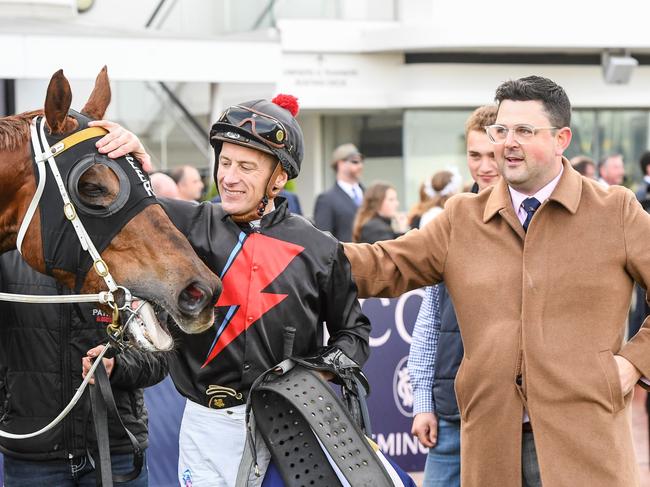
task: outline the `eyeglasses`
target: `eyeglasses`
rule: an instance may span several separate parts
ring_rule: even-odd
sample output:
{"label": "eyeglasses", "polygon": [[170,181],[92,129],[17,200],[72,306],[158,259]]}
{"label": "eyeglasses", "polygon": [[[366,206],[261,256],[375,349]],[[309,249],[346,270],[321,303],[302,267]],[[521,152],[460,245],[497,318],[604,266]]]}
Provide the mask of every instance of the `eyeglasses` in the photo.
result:
{"label": "eyeglasses", "polygon": [[355,165],[360,164],[361,164],[364,162],[363,158],[355,157],[350,157],[352,158],[348,158],[344,159],[345,161]]}
{"label": "eyeglasses", "polygon": [[254,110],[250,108],[236,105],[227,109],[220,118],[218,122],[230,124],[237,127],[241,127],[248,123],[252,126],[250,132],[265,143],[276,148],[286,148],[290,150],[291,146],[287,144],[286,138],[288,133],[282,122],[266,114]]}
{"label": "eyeglasses", "polygon": [[516,125],[511,128],[501,125],[495,124],[484,127],[489,139],[492,144],[504,144],[510,131],[513,131],[513,138],[518,144],[523,145],[531,141],[539,130],[554,130],[559,127],[536,127],[526,124],[520,124]]}

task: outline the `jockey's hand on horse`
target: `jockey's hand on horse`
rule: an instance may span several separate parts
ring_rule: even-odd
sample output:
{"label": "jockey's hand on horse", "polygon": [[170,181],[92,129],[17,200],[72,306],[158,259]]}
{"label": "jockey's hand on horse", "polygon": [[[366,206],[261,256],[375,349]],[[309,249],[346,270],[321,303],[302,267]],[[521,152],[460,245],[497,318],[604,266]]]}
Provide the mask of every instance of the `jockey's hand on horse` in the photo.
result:
{"label": "jockey's hand on horse", "polygon": [[437,443],[438,425],[437,416],[432,412],[417,413],[413,421],[411,433],[416,436],[422,445],[428,448],[434,447]]}
{"label": "jockey's hand on horse", "polygon": [[[104,345],[99,345],[87,351],[87,355],[82,358],[82,377],[85,378],[88,372],[92,366],[94,359],[102,352]],[[110,377],[112,371],[115,363],[115,359],[113,358],[108,359],[103,357],[104,366],[106,370],[108,376]],[[94,377],[90,379],[89,383],[94,385]]]}
{"label": "jockey's hand on horse", "polygon": [[130,153],[142,164],[143,168],[147,173],[152,172],[153,166],[149,155],[140,141],[134,134],[118,124],[107,120],[90,121],[89,126],[93,127],[97,126],[106,129],[109,133],[96,142],[96,146],[99,152],[103,154],[107,154],[109,158],[117,158]]}

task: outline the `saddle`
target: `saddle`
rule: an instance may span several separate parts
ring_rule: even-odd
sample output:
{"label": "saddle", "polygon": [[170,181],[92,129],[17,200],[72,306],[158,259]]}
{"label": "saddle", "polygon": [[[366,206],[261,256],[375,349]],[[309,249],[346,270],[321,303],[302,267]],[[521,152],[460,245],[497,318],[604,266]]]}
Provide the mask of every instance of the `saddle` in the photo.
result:
{"label": "saddle", "polygon": [[[390,487],[394,485],[389,475],[364,434],[370,427],[365,399],[368,391],[368,382],[357,364],[336,347],[330,347],[311,357],[291,357],[261,375],[252,385],[247,402],[247,421],[249,432],[249,444],[252,442],[250,410],[254,413],[256,429],[262,436],[287,487],[297,487],[317,485],[337,486],[342,485],[340,478],[345,478],[350,485],[357,487]],[[338,397],[333,389],[321,376],[319,372],[329,372],[334,375],[334,382],[341,385],[343,401]]]}

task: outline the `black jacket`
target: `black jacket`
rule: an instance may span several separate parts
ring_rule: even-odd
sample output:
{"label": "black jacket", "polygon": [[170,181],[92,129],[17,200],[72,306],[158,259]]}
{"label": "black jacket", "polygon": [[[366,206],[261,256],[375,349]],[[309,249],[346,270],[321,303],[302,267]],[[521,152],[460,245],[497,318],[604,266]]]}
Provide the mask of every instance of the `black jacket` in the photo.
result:
{"label": "black jacket", "polygon": [[186,397],[207,407],[220,408],[243,403],[253,381],[263,372],[283,359],[285,352],[285,327],[290,326],[296,329],[292,353],[298,356],[313,354],[322,343],[322,322],[326,322],[330,336],[329,343],[338,347],[348,356],[362,365],[368,357],[369,321],[361,312],[348,261],[339,242],[317,229],[304,218],[287,212],[286,200],[276,198],[277,209],[262,218],[260,227],[253,231],[249,225],[241,227],[231,220],[219,204],[188,205],[177,201],[168,201],[163,204],[172,220],[187,237],[202,260],[223,280],[223,292],[217,303],[215,325],[202,334],[192,335],[177,332],[177,360],[170,361],[170,371],[177,389]]}
{"label": "black jacket", "polygon": [[361,228],[359,242],[372,244],[378,241],[395,239],[402,234],[394,232],[392,228],[390,219],[376,215],[365,223]]}
{"label": "black jacket", "polygon": [[317,198],[314,210],[314,225],[321,230],[330,232],[336,239],[342,242],[351,242],[353,224],[358,208],[356,204],[348,194],[336,183],[333,187],[327,191],[320,194]]}
{"label": "black jacket", "polygon": [[[0,429],[14,433],[27,433],[42,428],[61,412],[81,384],[82,358],[90,348],[107,341],[105,329],[110,318],[94,304],[71,305],[67,304],[23,304],[0,301]],[[144,404],[142,388],[160,382],[167,373],[164,357],[128,350],[117,356],[111,379],[115,400],[122,420],[143,446],[147,447],[147,412]],[[69,455],[85,455],[87,446],[92,452],[96,444],[87,390],[71,413],[51,431],[27,440],[15,440],[0,438],[0,452],[13,457],[32,460],[68,459]],[[27,294],[67,294],[71,293],[49,277],[35,272],[23,262],[16,250],[0,256],[0,291]],[[111,451],[118,453],[132,451],[130,443],[116,421],[109,416],[109,431]]]}

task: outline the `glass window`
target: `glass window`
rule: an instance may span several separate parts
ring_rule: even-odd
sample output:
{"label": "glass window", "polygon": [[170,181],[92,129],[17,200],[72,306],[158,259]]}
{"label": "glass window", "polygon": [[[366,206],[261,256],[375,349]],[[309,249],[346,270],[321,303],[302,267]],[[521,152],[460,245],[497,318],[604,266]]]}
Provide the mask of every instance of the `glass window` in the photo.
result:
{"label": "glass window", "polygon": [[465,109],[456,110],[406,110],[404,117],[404,158],[406,194],[406,207],[410,208],[419,201],[419,188],[421,183],[438,171],[453,169],[458,170],[466,183],[471,181],[466,162],[465,149],[464,125],[472,110]]}
{"label": "glass window", "polygon": [[403,152],[403,117],[401,112],[387,112],[383,113],[346,115],[327,115],[323,117],[323,163],[325,189],[334,184],[335,174],[331,167],[331,155],[334,149],[339,145],[350,142],[356,145],[365,156],[365,160],[362,181],[366,186],[376,181],[383,181],[390,182],[397,190],[402,208],[405,208]]}
{"label": "glass window", "polygon": [[646,110],[599,110],[597,114],[598,138],[598,156],[599,160],[611,154],[616,153],[622,154],[624,159],[626,172],[626,185],[631,186],[642,178],[638,162],[641,154],[648,149],[648,120],[650,112]]}
{"label": "glass window", "polygon": [[[457,168],[466,183],[470,181],[465,155],[464,124],[471,113],[470,109],[440,110],[407,110],[404,114],[404,178],[406,202],[408,208],[417,202],[419,185],[428,177],[441,170]],[[644,110],[575,109],[572,114],[572,127],[573,137],[570,145],[564,155],[569,158],[582,154],[591,158],[598,164],[602,158],[609,154],[618,153],[623,154],[626,170],[626,185],[633,190],[641,180],[641,176],[638,161],[642,153],[647,150],[650,128],[650,111]]]}
{"label": "glass window", "polygon": [[138,135],[151,155],[156,169],[166,171],[178,166],[188,164],[205,171],[209,167],[212,154],[207,135],[211,125],[207,111],[210,105],[210,91],[208,83],[166,83],[167,88],[191,115],[202,130],[197,129],[163,89],[156,83],[124,81],[113,82],[114,92],[111,117]]}
{"label": "glass window", "polygon": [[625,184],[633,189],[641,180],[642,175],[638,166],[638,161],[642,153],[648,149],[648,138],[650,111],[644,110],[595,110],[577,109],[572,112],[572,123],[573,139],[565,154],[569,158],[582,154],[591,157],[597,164],[610,154],[619,154],[623,155],[626,171]]}
{"label": "glass window", "polygon": [[596,110],[573,110],[571,120],[572,136],[572,140],[570,145],[565,152],[565,156],[570,159],[579,155],[584,155],[593,159],[597,164],[597,152],[598,142],[596,130]]}

